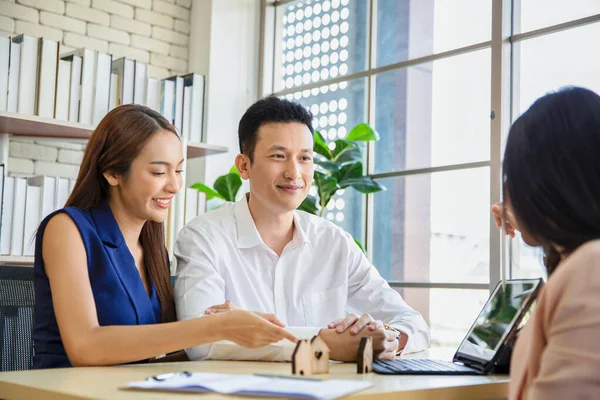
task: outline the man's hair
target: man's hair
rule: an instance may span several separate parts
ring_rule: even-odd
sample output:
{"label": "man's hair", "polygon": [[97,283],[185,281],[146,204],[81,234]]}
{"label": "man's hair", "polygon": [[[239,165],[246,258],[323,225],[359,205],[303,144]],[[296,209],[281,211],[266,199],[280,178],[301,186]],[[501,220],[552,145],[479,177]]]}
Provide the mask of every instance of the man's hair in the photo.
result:
{"label": "man's hair", "polygon": [[314,131],[312,125],[312,114],[300,104],[273,96],[269,96],[259,100],[250,106],[242,117],[239,123],[238,132],[240,152],[248,157],[252,163],[255,148],[258,138],[258,130],[263,124],[272,122],[279,123],[289,123],[296,122],[307,125],[312,135]]}

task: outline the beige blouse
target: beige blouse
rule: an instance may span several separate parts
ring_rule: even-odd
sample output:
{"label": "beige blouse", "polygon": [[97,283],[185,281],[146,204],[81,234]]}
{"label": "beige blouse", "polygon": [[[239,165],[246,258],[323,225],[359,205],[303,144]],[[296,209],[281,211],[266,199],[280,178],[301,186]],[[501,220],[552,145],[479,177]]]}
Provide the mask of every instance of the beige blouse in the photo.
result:
{"label": "beige blouse", "polygon": [[511,368],[510,399],[538,399],[551,400],[600,399],[600,240],[594,240],[583,245],[562,261],[541,291],[537,303],[537,307],[518,339],[512,355]]}

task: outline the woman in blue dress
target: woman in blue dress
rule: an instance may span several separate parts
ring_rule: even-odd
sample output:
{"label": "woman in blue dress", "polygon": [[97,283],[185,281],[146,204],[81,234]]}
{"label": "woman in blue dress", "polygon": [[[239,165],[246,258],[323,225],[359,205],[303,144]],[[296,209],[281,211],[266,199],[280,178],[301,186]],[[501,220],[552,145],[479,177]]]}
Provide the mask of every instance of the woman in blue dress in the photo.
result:
{"label": "woman in blue dress", "polygon": [[171,284],[163,224],[174,196],[182,187],[182,147],[174,127],[161,115],[145,106],[123,105],[109,112],[94,131],[87,145],[76,183],[66,207],[46,217],[38,229],[35,256],[35,289],[34,368],[49,368],[75,366],[110,365],[148,360],[158,356],[201,344],[221,340],[230,340],[246,347],[261,347],[285,338],[294,341],[293,337],[274,316],[243,311],[236,311],[177,322]]}

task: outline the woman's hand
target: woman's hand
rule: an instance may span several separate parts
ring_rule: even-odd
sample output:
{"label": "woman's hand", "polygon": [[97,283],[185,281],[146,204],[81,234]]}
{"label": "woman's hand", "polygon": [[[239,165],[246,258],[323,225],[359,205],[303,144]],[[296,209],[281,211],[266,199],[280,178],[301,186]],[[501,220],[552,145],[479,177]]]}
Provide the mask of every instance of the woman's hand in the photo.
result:
{"label": "woman's hand", "polygon": [[229,311],[238,310],[239,308],[234,305],[230,300],[226,300],[224,304],[215,305],[210,307],[205,310],[205,315],[208,315],[221,313]]}
{"label": "woman's hand", "polygon": [[232,310],[232,311],[220,313],[216,315],[222,322],[222,326],[224,339],[232,341],[239,345],[249,348],[258,348],[286,339],[294,343],[297,343],[297,338],[284,329],[284,324],[279,321],[275,315],[271,314],[258,313],[241,310]]}
{"label": "woman's hand", "polygon": [[506,207],[506,214],[504,215],[503,207],[504,209],[503,203],[499,202],[493,205],[491,209],[497,227],[500,228],[502,227],[502,222],[503,218],[506,218],[505,222],[505,226],[506,234],[514,239],[516,231],[519,231],[514,215],[510,209]]}

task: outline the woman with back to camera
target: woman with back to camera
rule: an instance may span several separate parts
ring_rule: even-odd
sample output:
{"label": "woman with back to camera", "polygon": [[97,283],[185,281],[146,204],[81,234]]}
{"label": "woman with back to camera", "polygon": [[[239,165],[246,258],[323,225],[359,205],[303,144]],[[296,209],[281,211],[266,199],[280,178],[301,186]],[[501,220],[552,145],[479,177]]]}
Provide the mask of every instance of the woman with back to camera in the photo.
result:
{"label": "woman with back to camera", "polygon": [[523,239],[528,245],[543,247],[548,279],[537,300],[537,307],[519,337],[512,353],[510,399],[592,399],[600,396],[600,96],[589,90],[575,87],[548,94],[537,100],[513,125],[508,136],[503,164],[504,174],[504,208],[499,203],[491,207],[496,223],[500,227],[504,219],[508,234],[514,237],[515,230],[521,231]]}
{"label": "woman with back to camera", "polygon": [[172,199],[182,186],[181,170],[183,159],[180,141],[173,126],[161,115],[145,106],[123,105],[109,112],[94,131],[86,148],[75,187],[64,208],[45,218],[38,229],[34,262],[35,288],[34,368],[48,368],[91,365],[109,365],[140,361],[200,344],[226,339],[248,347],[260,347],[284,339],[296,340],[274,316],[243,311],[208,316],[174,323],[176,317],[163,226]]}

